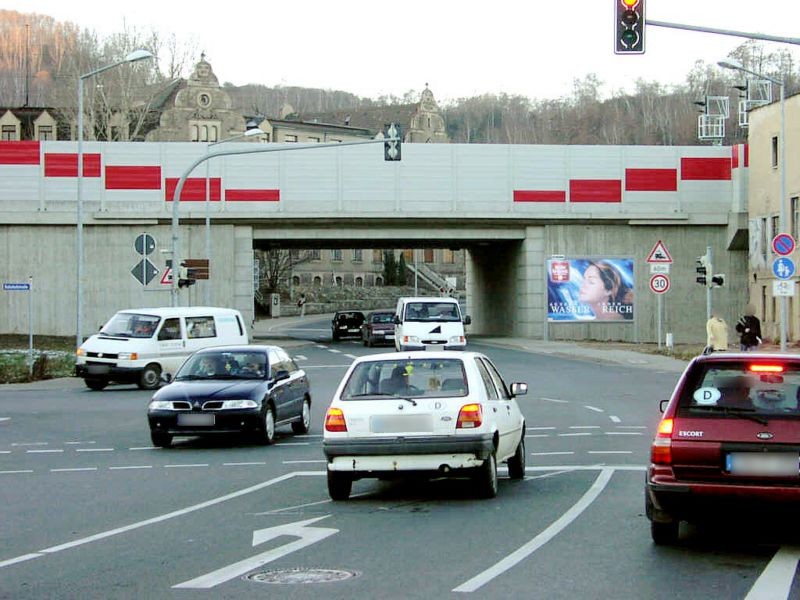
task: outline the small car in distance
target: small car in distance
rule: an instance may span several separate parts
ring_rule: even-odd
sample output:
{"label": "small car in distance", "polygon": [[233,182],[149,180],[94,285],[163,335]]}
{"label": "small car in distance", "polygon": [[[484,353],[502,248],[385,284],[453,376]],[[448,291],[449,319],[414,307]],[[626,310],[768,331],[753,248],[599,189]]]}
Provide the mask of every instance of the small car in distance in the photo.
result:
{"label": "small car in distance", "polygon": [[645,509],[651,524],[651,537],[656,544],[673,544],[679,539],[680,521],[698,522],[732,515],[736,521],[744,515],[781,513],[780,509],[796,510],[800,497],[800,355],[725,352],[696,357],[687,366],[669,401],[662,401],[662,416],[651,449],[651,457],[645,483]]}
{"label": "small car in distance", "polygon": [[361,328],[365,321],[365,317],[363,312],[355,310],[342,310],[335,313],[331,322],[331,333],[332,341],[336,342],[344,338],[360,338],[362,334]]}
{"label": "small car in distance", "polygon": [[207,436],[225,434],[242,434],[265,444],[272,444],[275,440],[276,427],[290,424],[295,434],[308,433],[310,425],[311,398],[308,377],[279,346],[245,345],[208,348],[196,352],[183,364],[169,384],[158,390],[153,396],[148,407],[148,419],[152,442],[155,446],[170,447],[175,436]]}
{"label": "small car in distance", "polygon": [[431,477],[458,476],[472,478],[477,497],[491,498],[498,494],[497,463],[506,462],[511,479],[523,479],[525,472],[525,422],[515,398],[528,392],[526,383],[514,383],[508,386],[488,357],[478,353],[460,351],[414,352],[376,354],[356,359],[345,374],[326,413],[323,435],[323,450],[327,460],[327,478],[329,494],[333,500],[346,500],[350,495],[353,481],[363,478],[381,478],[419,474]]}
{"label": "small car in distance", "polygon": [[370,347],[374,345],[383,344],[393,345],[395,328],[394,320],[395,312],[390,310],[388,311],[374,311],[367,314],[366,319],[362,327],[362,341],[365,346]]}

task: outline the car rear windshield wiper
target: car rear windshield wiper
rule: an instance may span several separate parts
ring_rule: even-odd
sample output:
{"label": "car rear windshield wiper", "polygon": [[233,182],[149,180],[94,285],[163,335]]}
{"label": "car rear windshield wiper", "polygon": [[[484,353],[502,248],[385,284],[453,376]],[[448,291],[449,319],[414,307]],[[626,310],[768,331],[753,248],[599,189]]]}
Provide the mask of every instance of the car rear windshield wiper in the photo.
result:
{"label": "car rear windshield wiper", "polygon": [[399,398],[406,401],[411,403],[413,406],[417,406],[417,402],[413,399],[409,397],[399,396]]}
{"label": "car rear windshield wiper", "polygon": [[757,410],[753,408],[736,407],[720,406],[715,405],[711,406],[695,406],[689,407],[690,410],[695,411],[707,411],[722,412],[726,415],[733,415],[742,418],[751,420],[763,425],[767,425],[769,422],[765,417],[754,414]]}
{"label": "car rear windshield wiper", "polygon": [[372,392],[368,393],[363,393],[353,394],[346,397],[347,399],[367,397],[384,396],[392,396],[392,394],[385,392]]}

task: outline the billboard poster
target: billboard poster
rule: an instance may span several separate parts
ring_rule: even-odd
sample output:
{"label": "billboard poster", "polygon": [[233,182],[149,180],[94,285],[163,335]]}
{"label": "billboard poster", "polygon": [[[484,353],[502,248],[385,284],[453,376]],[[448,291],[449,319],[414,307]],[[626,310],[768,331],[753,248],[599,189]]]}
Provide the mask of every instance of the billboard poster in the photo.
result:
{"label": "billboard poster", "polygon": [[579,322],[602,321],[632,322],[634,317],[634,260],[630,258],[591,258],[569,259],[547,259],[547,318],[549,322]]}

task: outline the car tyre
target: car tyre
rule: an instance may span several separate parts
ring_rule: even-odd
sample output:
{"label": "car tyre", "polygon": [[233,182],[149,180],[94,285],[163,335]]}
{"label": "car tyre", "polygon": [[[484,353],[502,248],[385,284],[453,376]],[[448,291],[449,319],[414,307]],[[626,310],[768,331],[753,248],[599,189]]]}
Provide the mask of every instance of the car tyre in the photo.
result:
{"label": "car tyre", "polygon": [[155,364],[151,364],[146,366],[141,373],[138,383],[138,388],[145,390],[152,390],[159,387],[160,383],[161,370],[159,366]]}
{"label": "car tyre", "polygon": [[151,431],[151,440],[153,445],[158,447],[167,448],[171,447],[172,443],[173,436],[169,434],[161,432]]}
{"label": "car tyre", "polygon": [[496,497],[498,490],[497,467],[495,454],[493,453],[489,455],[481,466],[477,468],[475,480],[477,486],[478,496],[481,498],[490,499]]}
{"label": "car tyre", "polygon": [[653,542],[657,545],[672,545],[678,542],[679,534],[679,527],[680,523],[677,519],[672,521],[664,522],[651,521],[651,535]]}
{"label": "car tyre", "polygon": [[304,398],[302,409],[302,416],[300,421],[296,421],[292,423],[292,429],[295,434],[307,434],[310,429],[310,402],[308,398]]}
{"label": "car tyre", "polygon": [[518,445],[515,453],[507,462],[509,477],[513,480],[519,480],[523,479],[525,475],[526,459],[524,436],[524,431]]}
{"label": "car tyre", "polygon": [[332,341],[334,342],[338,342],[339,340],[339,336],[335,333],[333,333],[332,336]]}
{"label": "car tyre", "polygon": [[95,391],[99,391],[104,389],[108,385],[109,381],[104,379],[85,379],[85,383],[88,388]]}
{"label": "car tyre", "polygon": [[275,414],[272,406],[268,406],[264,414],[263,421],[263,430],[260,436],[260,441],[266,445],[272,445],[275,441]]}
{"label": "car tyre", "polygon": [[327,482],[329,495],[333,501],[341,501],[348,500],[351,493],[353,479],[349,474],[328,470],[327,473]]}

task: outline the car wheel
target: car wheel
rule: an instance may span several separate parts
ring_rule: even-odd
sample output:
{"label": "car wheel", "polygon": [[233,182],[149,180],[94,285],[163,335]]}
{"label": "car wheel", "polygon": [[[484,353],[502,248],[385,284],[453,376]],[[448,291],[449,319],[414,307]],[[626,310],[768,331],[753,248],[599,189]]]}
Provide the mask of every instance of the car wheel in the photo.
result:
{"label": "car wheel", "polygon": [[308,434],[310,427],[310,403],[307,398],[303,400],[302,415],[302,420],[293,422],[292,425],[292,429],[295,434]]}
{"label": "car wheel", "polygon": [[270,445],[274,443],[275,439],[275,422],[274,409],[270,406],[268,406],[264,414],[263,423],[263,430],[260,437],[261,442],[266,445]]}
{"label": "car wheel", "polygon": [[492,452],[487,458],[481,466],[477,468],[475,480],[479,497],[488,499],[496,497],[498,489],[496,458]]}
{"label": "car wheel", "polygon": [[679,528],[680,522],[677,520],[666,522],[661,522],[651,521],[651,536],[654,543],[658,545],[671,545],[677,543],[679,536]]}
{"label": "car wheel", "polygon": [[160,382],[161,369],[157,364],[151,364],[153,365],[148,365],[143,369],[138,382],[138,388],[145,390],[151,390],[155,389],[159,386]]}
{"label": "car wheel", "polygon": [[338,342],[339,340],[339,336],[335,333],[333,333],[332,336],[332,341],[334,342]]}
{"label": "car wheel", "polygon": [[100,379],[86,379],[85,382],[86,386],[92,390],[99,391],[105,388],[109,384],[108,380]]}
{"label": "car wheel", "polygon": [[159,447],[167,448],[171,446],[172,442],[172,435],[166,433],[151,431],[151,440],[153,445]]}
{"label": "car wheel", "polygon": [[524,437],[524,432],[513,457],[509,458],[507,462],[509,477],[514,480],[519,480],[523,479],[525,475],[526,459]]}
{"label": "car wheel", "polygon": [[353,478],[348,474],[327,470],[327,482],[329,494],[332,500],[337,501],[348,500],[352,489]]}

